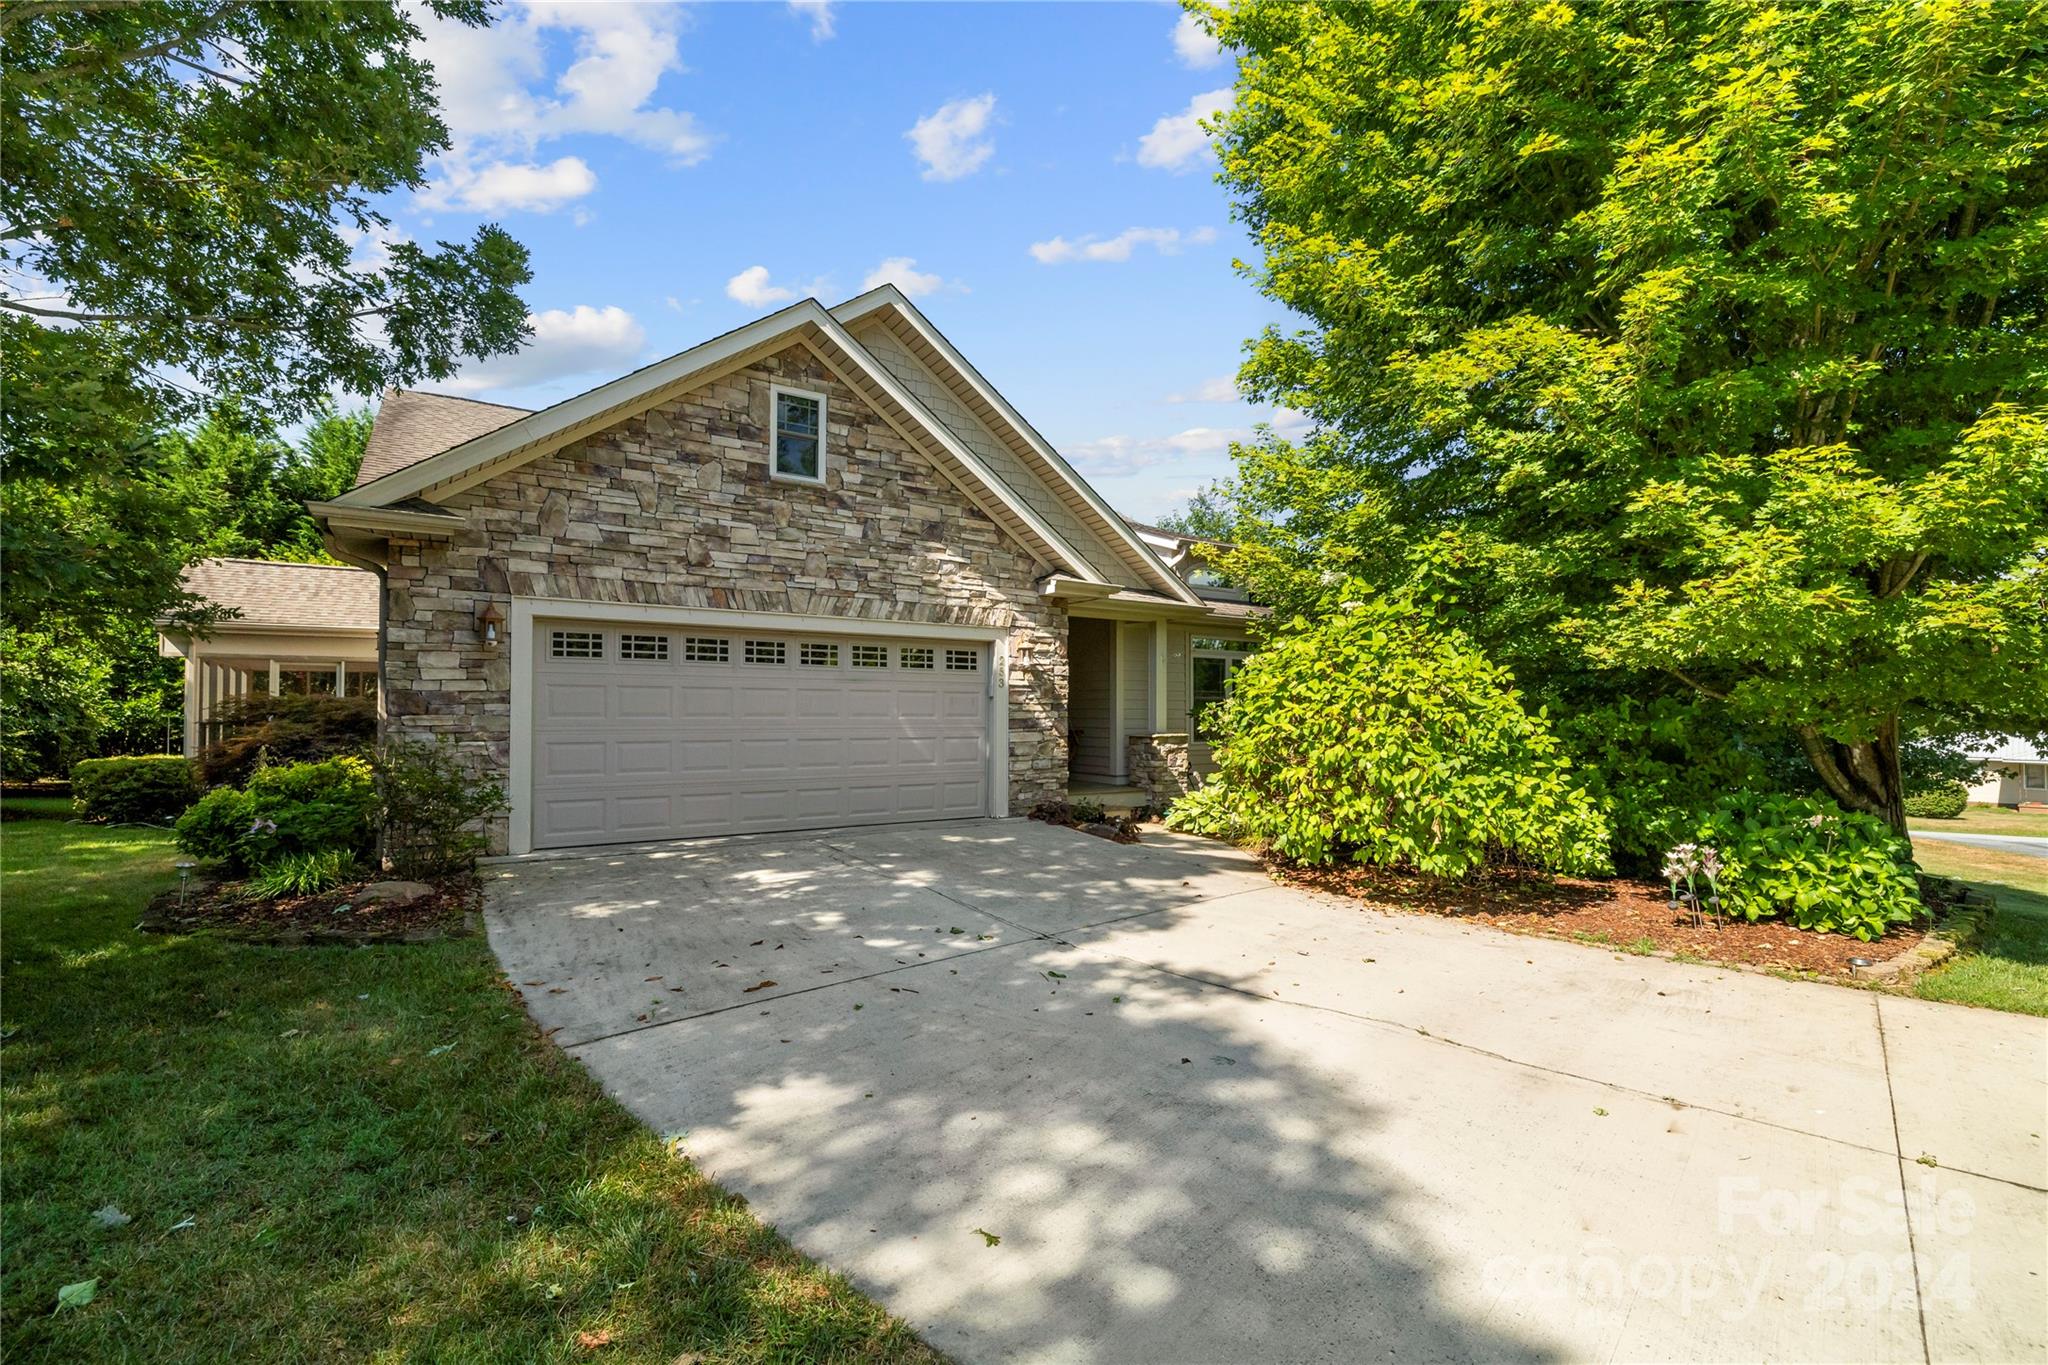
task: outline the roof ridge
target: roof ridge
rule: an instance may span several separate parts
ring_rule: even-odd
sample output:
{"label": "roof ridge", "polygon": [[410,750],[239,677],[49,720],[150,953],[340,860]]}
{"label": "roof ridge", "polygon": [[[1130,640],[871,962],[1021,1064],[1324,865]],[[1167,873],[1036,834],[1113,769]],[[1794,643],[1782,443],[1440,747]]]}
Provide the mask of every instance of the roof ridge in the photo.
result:
{"label": "roof ridge", "polygon": [[420,389],[394,387],[390,392],[394,394],[407,394],[429,397],[441,400],[467,403],[480,406],[487,406],[504,410],[525,413],[531,413],[538,410],[484,400]]}
{"label": "roof ridge", "polygon": [[266,559],[243,556],[208,556],[191,563],[229,563],[268,566],[281,566],[310,569],[339,570],[354,573],[370,572],[345,564],[334,564],[284,559]]}

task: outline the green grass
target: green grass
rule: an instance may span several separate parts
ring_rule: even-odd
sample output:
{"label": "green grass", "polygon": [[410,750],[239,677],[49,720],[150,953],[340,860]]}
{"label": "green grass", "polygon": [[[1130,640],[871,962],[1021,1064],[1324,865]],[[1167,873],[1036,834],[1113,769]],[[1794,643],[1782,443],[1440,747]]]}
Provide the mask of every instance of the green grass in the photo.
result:
{"label": "green grass", "polygon": [[1915,857],[1925,871],[1964,882],[1994,897],[1998,907],[1986,935],[1975,948],[1916,981],[1915,992],[1923,998],[1969,1004],[2048,1017],[2048,861],[2010,852],[1925,840],[1915,844]]}
{"label": "green grass", "polygon": [[1968,806],[1960,817],[1950,819],[1908,818],[1909,828],[1958,833],[1973,833],[2048,837],[2048,812],[2026,812],[1994,806]]}
{"label": "green grass", "polygon": [[[0,1203],[0,1354],[12,1360],[560,1361],[594,1358],[579,1333],[610,1334],[602,1360],[936,1360],[900,1322],[795,1252],[606,1098],[573,1063],[538,1038],[478,939],[397,948],[284,950],[134,933],[136,913],[150,893],[175,883],[173,850],[161,832],[16,819],[0,827],[5,924],[0,1070],[4,1070],[4,1203]],[[59,1286],[98,1277],[94,1303],[55,1313]],[[100,1229],[92,1212],[112,1203],[133,1221]]]}

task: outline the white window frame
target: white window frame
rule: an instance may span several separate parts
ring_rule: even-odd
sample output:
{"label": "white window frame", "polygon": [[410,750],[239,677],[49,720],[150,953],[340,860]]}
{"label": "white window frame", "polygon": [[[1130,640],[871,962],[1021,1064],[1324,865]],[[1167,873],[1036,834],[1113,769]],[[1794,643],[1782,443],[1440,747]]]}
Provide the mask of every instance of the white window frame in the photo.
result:
{"label": "white window frame", "polygon": [[[829,454],[827,433],[828,429],[828,399],[824,393],[771,383],[767,431],[767,462],[771,481],[822,487],[826,482]],[[784,395],[813,400],[818,404],[818,473],[815,478],[781,471],[778,464],[779,400]]]}
{"label": "white window frame", "polygon": [[2023,791],[2039,791],[2048,790],[2048,764],[2021,764],[2021,785]]}
{"label": "white window frame", "polygon": [[1200,733],[1196,717],[1201,706],[1215,702],[1203,703],[1196,696],[1195,674],[1198,659],[1221,660],[1224,664],[1224,701],[1232,694],[1235,674],[1250,657],[1252,647],[1249,641],[1241,641],[1224,637],[1191,637],[1188,658],[1188,712],[1186,723],[1190,742],[1194,744],[1208,744],[1212,742]]}

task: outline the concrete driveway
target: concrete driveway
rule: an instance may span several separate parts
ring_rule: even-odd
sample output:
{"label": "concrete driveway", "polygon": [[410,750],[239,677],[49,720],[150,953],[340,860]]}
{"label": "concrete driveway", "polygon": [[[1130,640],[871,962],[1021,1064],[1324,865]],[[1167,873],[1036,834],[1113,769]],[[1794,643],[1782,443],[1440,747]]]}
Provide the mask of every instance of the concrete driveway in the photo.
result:
{"label": "concrete driveway", "polygon": [[1132,848],[1017,819],[733,839],[490,866],[489,939],[541,1025],[623,1102],[786,1233],[963,1360],[2024,1360],[2048,1353],[2048,1024],[2038,1020],[1649,959],[1357,907],[1274,885],[1236,851],[1155,832]]}
{"label": "concrete driveway", "polygon": [[1961,833],[1915,829],[1910,833],[1913,839],[1928,839],[1943,842],[1956,843],[2039,858],[2048,860],[2048,838],[2038,836]]}

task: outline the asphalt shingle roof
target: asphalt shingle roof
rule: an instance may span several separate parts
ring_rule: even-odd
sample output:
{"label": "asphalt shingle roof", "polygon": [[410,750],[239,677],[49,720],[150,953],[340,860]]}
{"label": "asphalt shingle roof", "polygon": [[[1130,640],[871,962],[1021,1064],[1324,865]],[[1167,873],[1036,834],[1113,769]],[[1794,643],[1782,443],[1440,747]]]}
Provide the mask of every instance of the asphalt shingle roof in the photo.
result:
{"label": "asphalt shingle roof", "polygon": [[394,389],[383,395],[355,486],[359,487],[530,415],[526,409],[412,390]]}
{"label": "asphalt shingle roof", "polygon": [[374,631],[379,623],[377,576],[365,570],[336,566],[229,558],[202,560],[190,566],[184,574],[184,586],[210,602],[239,610],[234,626],[272,626],[282,628],[352,628]]}

